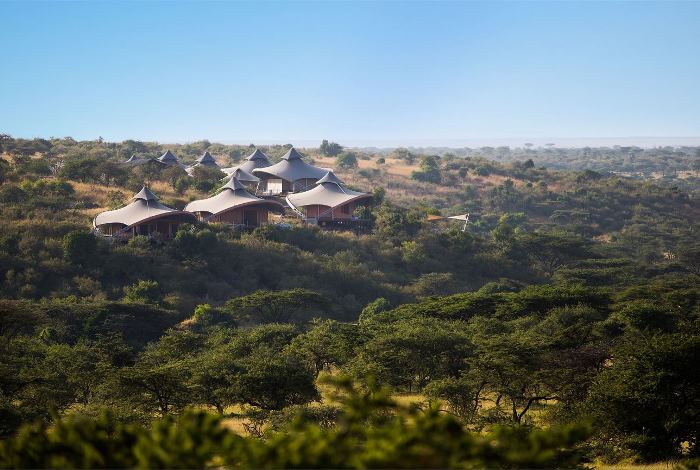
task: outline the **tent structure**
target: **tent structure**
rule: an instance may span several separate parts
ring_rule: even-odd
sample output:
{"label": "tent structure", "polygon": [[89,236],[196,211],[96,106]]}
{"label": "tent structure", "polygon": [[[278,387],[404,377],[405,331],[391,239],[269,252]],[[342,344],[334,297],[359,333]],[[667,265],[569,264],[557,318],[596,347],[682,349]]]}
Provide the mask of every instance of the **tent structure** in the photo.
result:
{"label": "tent structure", "polygon": [[205,153],[197,159],[195,164],[199,164],[200,165],[216,167],[218,168],[219,166],[213,156],[207,151],[205,151]]}
{"label": "tent structure", "polygon": [[234,171],[239,169],[251,175],[252,177],[252,171],[257,168],[261,168],[266,167],[272,165],[268,157],[265,153],[258,149],[255,149],[255,151],[247,157],[243,163],[237,166],[221,169],[230,176]]}
{"label": "tent structure", "polygon": [[458,215],[452,216],[444,216],[428,214],[427,219],[430,223],[431,222],[450,219],[462,221],[464,222],[463,224],[462,231],[466,231],[469,220],[470,213]]}
{"label": "tent structure", "polygon": [[225,180],[229,180],[236,177],[239,181],[245,185],[249,185],[256,186],[260,182],[260,178],[240,168],[236,168]]}
{"label": "tent structure", "polygon": [[296,149],[292,148],[283,156],[281,161],[273,165],[266,167],[253,169],[251,173],[261,179],[262,191],[266,194],[280,194],[294,192],[305,191],[310,188],[330,170],[311,165],[303,161],[302,156]]}
{"label": "tent structure", "polygon": [[237,225],[255,227],[267,222],[270,211],[284,213],[284,206],[276,201],[259,198],[249,193],[240,181],[234,176],[223,186],[218,194],[207,199],[192,201],[186,206],[184,210],[194,213],[200,221],[222,222]]}
{"label": "tent structure", "polygon": [[158,159],[151,157],[140,158],[135,155],[137,154],[132,154],[130,158],[122,163],[125,165],[134,166],[145,165],[143,164],[154,162],[157,164],[162,164]]}
{"label": "tent structure", "polygon": [[174,235],[181,224],[196,221],[195,216],[189,212],[179,211],[165,206],[160,203],[154,193],[144,186],[133,198],[132,202],[126,206],[119,209],[103,212],[97,215],[93,221],[93,226],[98,234],[109,236],[127,238],[134,235],[144,235],[149,236],[158,233],[163,236],[170,237]]}
{"label": "tent structure", "polygon": [[219,169],[219,165],[211,154],[207,151],[195,161],[196,162],[185,169],[188,175],[192,176],[195,168],[199,166],[215,169]]}
{"label": "tent structure", "polygon": [[160,156],[157,160],[161,163],[168,165],[179,165],[179,162],[176,156],[169,150],[167,150],[164,154]]}
{"label": "tent structure", "polygon": [[306,221],[312,223],[321,223],[330,221],[347,222],[358,220],[353,215],[357,205],[368,205],[373,195],[347,189],[332,171],[328,171],[317,183],[313,189],[299,193],[290,194],[285,198],[290,207]]}
{"label": "tent structure", "polygon": [[466,231],[467,226],[469,222],[469,213],[465,213],[467,214],[455,215],[457,216],[452,216],[446,217],[449,219],[458,220],[463,221],[463,224],[462,231]]}

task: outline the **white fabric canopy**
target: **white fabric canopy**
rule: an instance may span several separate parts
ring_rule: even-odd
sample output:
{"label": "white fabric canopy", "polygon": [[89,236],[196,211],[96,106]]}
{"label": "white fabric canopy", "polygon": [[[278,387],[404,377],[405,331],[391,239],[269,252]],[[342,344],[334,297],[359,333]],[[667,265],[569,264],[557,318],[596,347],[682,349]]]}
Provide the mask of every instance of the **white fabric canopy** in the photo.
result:
{"label": "white fabric canopy", "polygon": [[327,206],[332,208],[343,205],[351,201],[372,198],[371,194],[354,191],[343,187],[337,183],[338,179],[333,172],[328,172],[318,183],[313,189],[299,193],[289,194],[286,199],[289,203],[296,207],[301,207],[313,205],[318,205]]}
{"label": "white fabric canopy", "polygon": [[267,206],[271,210],[283,211],[284,207],[279,203],[275,201],[259,198],[249,193],[236,177],[232,177],[226,185],[221,188],[221,192],[210,198],[190,202],[185,208],[186,211],[193,212],[207,212],[214,215],[236,208],[255,204]]}
{"label": "white fabric canopy", "polygon": [[97,215],[93,222],[94,227],[107,224],[122,224],[129,227],[150,219],[173,215],[180,215],[192,217],[192,214],[170,208],[161,204],[153,193],[149,189],[144,186],[141,191],[133,197],[133,202],[122,208],[115,210],[103,212]]}
{"label": "white fabric canopy", "polygon": [[262,168],[253,169],[252,172],[255,176],[265,179],[274,178],[279,178],[291,182],[297,181],[303,179],[312,179],[317,180],[323,177],[330,169],[320,168],[309,164],[303,161],[301,154],[292,148],[283,156],[281,161],[273,165]]}

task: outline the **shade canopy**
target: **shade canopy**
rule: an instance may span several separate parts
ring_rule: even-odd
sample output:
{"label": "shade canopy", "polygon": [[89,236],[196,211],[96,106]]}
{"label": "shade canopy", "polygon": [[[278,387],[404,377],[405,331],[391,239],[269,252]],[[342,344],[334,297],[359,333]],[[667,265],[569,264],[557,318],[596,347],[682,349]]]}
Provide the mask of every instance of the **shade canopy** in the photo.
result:
{"label": "shade canopy", "polygon": [[144,186],[133,198],[133,202],[122,208],[115,210],[102,212],[95,217],[93,224],[95,227],[107,224],[124,224],[127,228],[146,221],[166,216],[171,216],[176,215],[194,219],[193,215],[187,212],[179,211],[165,206],[160,203],[154,193]]}
{"label": "shade canopy", "polygon": [[273,165],[267,167],[254,169],[251,173],[263,179],[277,178],[292,182],[304,179],[312,179],[317,180],[323,177],[328,171],[328,169],[320,168],[309,164],[303,161],[301,154],[292,148],[283,156],[281,161]]}
{"label": "shade canopy", "polygon": [[327,206],[333,208],[346,204],[353,201],[366,200],[373,198],[371,194],[354,191],[346,188],[341,185],[339,180],[332,171],[323,176],[315,187],[308,191],[288,195],[286,199],[292,205],[296,207],[301,207],[315,205]]}
{"label": "shade canopy", "polygon": [[282,212],[285,206],[276,201],[259,198],[249,193],[242,184],[236,177],[232,177],[221,189],[221,191],[216,195],[207,199],[192,201],[184,209],[190,212],[206,212],[215,215],[225,212],[232,209],[253,205],[264,206],[271,210]]}

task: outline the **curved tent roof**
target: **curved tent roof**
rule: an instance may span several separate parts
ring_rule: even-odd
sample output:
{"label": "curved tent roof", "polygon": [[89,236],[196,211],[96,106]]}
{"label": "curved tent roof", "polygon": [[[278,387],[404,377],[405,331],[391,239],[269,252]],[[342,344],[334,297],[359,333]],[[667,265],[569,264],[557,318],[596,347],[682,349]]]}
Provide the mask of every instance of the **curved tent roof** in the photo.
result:
{"label": "curved tent roof", "polygon": [[303,161],[300,153],[292,148],[283,156],[281,161],[271,166],[262,168],[256,168],[251,172],[258,177],[266,177],[280,178],[292,182],[303,179],[321,179],[329,170],[311,165]]}
{"label": "curved tent roof", "polygon": [[299,207],[314,205],[328,206],[332,208],[346,204],[352,201],[371,198],[371,194],[350,190],[341,186],[340,181],[331,170],[317,183],[317,186],[312,189],[304,192],[287,195],[287,200],[292,206]]}
{"label": "curved tent roof", "polygon": [[252,154],[248,156],[244,162],[239,165],[227,168],[221,170],[230,175],[238,169],[242,170],[252,177],[252,171],[257,168],[262,168],[272,165],[265,153],[258,149],[256,149]]}
{"label": "curved tent roof", "polygon": [[180,211],[165,206],[160,203],[154,193],[144,186],[133,198],[133,202],[126,206],[120,209],[102,212],[95,217],[93,224],[95,227],[106,224],[121,224],[130,227],[139,223],[164,216],[179,215],[190,217],[195,217],[188,212]]}
{"label": "curved tent roof", "polygon": [[269,209],[284,210],[284,206],[276,201],[259,198],[249,193],[242,184],[236,177],[232,177],[221,189],[221,191],[216,195],[207,199],[191,201],[185,208],[186,211],[193,212],[208,212],[214,215],[219,214],[228,210],[245,206],[256,204],[266,205]]}
{"label": "curved tent roof", "polygon": [[236,178],[242,182],[247,182],[256,183],[260,181],[260,178],[246,171],[239,167],[234,170],[230,174],[230,178]]}

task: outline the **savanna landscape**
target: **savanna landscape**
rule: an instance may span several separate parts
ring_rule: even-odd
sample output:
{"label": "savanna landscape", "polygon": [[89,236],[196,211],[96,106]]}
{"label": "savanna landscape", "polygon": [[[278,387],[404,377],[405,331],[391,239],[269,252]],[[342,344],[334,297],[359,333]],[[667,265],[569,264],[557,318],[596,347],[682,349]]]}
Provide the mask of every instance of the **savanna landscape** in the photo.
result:
{"label": "savanna landscape", "polygon": [[700,4],[691,0],[568,1],[474,0],[158,0],[0,0],[0,469],[476,469],[700,470]]}
{"label": "savanna landscape", "polygon": [[[417,148],[376,151],[348,149],[329,141],[301,152],[310,163],[333,168],[348,187],[372,194],[370,231],[326,230],[305,223],[290,211],[255,229],[208,223],[184,224],[172,238],[139,235],[118,241],[92,231],[92,219],[100,212],[124,205],[145,181],[166,205],[176,207],[217,192],[225,173],[206,169],[189,176],[181,167],[123,165],[124,155],[158,155],[169,149],[187,164],[208,150],[222,168],[241,162],[256,147],[224,145],[202,141],[186,145],[2,137],[1,232],[2,435],[0,461],[7,467],[140,466],[326,467],[343,466],[448,467],[531,467],[651,464],[691,466],[696,453],[700,247],[697,240],[698,190],[689,178],[662,182],[619,175],[616,159],[622,149],[597,149],[609,155],[605,171],[549,168],[546,149],[518,148],[509,162],[486,158],[488,147],[467,157],[453,153],[421,154]],[[655,149],[659,155],[672,152],[686,172],[696,171],[700,148]],[[292,146],[260,146],[274,162]],[[469,212],[469,223],[439,217]]]}

